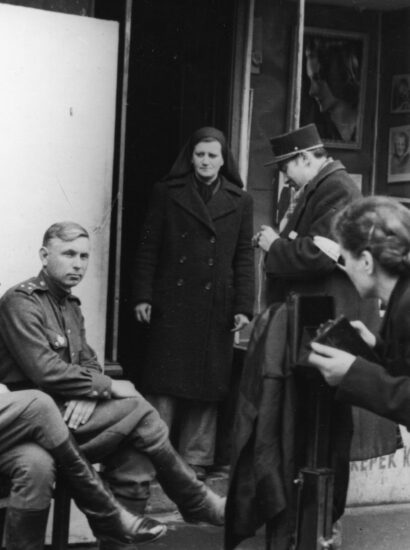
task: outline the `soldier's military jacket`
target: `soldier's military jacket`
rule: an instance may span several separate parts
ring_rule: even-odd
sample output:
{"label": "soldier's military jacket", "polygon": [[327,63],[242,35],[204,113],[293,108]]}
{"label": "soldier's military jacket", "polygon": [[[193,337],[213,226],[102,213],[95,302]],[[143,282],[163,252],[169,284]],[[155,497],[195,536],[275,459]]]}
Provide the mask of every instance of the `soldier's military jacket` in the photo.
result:
{"label": "soldier's military jacket", "polygon": [[104,375],[94,352],[86,340],[83,318],[78,298],[59,287],[42,271],[39,275],[17,285],[8,290],[0,301],[0,381],[16,389],[36,386],[53,395],[64,399],[83,398],[108,399],[111,397],[111,379]]}

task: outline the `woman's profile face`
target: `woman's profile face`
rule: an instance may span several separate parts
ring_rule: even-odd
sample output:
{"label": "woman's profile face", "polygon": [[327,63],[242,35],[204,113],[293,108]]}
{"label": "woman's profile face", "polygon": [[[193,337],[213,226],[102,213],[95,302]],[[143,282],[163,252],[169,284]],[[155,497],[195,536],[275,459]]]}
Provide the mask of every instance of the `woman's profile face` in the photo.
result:
{"label": "woman's profile face", "polygon": [[201,181],[208,184],[212,183],[218,176],[220,170],[224,163],[221,144],[219,141],[213,140],[215,141],[200,142],[195,145],[192,155],[192,163],[196,177]]}
{"label": "woman's profile face", "polygon": [[362,252],[359,257],[355,257],[347,250],[340,246],[340,251],[341,255],[344,260],[344,269],[361,297],[364,298],[373,297],[377,296],[377,290],[375,287],[375,279],[366,267],[366,253],[371,254],[366,252]]}
{"label": "woman's profile face", "polygon": [[310,81],[309,95],[317,102],[320,112],[326,112],[334,106],[338,102],[338,98],[334,96],[326,80],[323,79],[321,75],[321,67],[317,57],[308,53],[306,57],[306,69],[307,75]]}

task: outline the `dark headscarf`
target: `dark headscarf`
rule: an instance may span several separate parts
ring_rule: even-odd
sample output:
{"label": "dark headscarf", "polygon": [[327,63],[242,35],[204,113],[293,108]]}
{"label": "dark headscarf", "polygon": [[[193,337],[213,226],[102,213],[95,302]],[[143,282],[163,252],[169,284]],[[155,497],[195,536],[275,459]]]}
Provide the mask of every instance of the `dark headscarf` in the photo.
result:
{"label": "dark headscarf", "polygon": [[193,133],[180,152],[169,173],[165,176],[164,180],[169,180],[179,178],[193,172],[192,161],[191,163],[192,155],[195,145],[207,138],[211,138],[217,141],[221,144],[222,154],[224,160],[224,164],[221,168],[220,173],[224,175],[226,179],[242,188],[243,184],[235,161],[232,154],[227,145],[226,139],[223,133],[218,129],[211,127],[203,127]]}

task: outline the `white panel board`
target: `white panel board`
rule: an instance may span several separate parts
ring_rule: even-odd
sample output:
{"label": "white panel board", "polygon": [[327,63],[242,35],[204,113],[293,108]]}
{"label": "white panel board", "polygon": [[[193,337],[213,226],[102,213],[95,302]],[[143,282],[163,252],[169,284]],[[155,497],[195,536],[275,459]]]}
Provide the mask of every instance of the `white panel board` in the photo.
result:
{"label": "white panel board", "polygon": [[401,431],[403,439],[404,448],[399,450],[394,454],[362,461],[352,462],[350,466],[350,481],[348,499],[348,505],[363,505],[383,503],[395,503],[410,502],[410,436],[406,429],[402,427]]}
{"label": "white panel board", "polygon": [[0,9],[0,71],[2,78],[0,89],[0,159],[1,173],[0,244],[1,255],[0,292],[23,279],[37,273],[41,267],[37,253],[45,229],[52,223],[63,220],[72,220],[83,224],[92,234],[92,253],[88,275],[75,292],[82,299],[89,340],[103,360],[106,308],[109,231],[112,180],[118,36],[118,23],[34,9],[1,4]]}

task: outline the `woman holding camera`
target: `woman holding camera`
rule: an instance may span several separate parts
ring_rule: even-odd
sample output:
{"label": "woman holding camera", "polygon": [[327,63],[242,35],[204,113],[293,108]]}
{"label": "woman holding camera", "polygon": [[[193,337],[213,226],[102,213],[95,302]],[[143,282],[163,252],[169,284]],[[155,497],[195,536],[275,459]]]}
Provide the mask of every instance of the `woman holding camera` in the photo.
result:
{"label": "woman holding camera", "polygon": [[376,337],[359,321],[351,322],[365,342],[377,352],[380,358],[379,365],[341,350],[317,343],[311,343],[312,351],[309,356],[309,362],[319,368],[329,385],[338,385],[337,398],[368,410],[404,425],[410,428],[410,215],[410,211],[392,198],[374,196],[357,200],[342,211],[335,221],[334,232],[340,244],[345,270],[362,297],[378,297],[386,308],[380,334]]}

